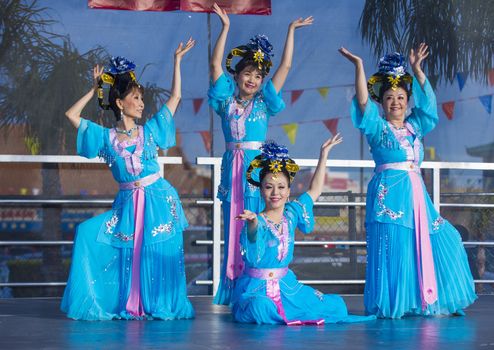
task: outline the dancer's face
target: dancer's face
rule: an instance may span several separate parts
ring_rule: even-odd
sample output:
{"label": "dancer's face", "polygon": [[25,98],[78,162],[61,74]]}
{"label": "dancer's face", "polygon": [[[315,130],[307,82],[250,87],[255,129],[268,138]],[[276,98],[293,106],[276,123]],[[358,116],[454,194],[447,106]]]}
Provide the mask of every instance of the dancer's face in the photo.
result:
{"label": "dancer's face", "polygon": [[143,96],[140,90],[135,87],[125,98],[121,99],[117,99],[117,105],[122,111],[124,115],[131,118],[138,119],[142,118],[143,108],[144,110],[144,105]]}
{"label": "dancer's face", "polygon": [[275,174],[271,173],[267,173],[263,179],[261,185],[261,194],[264,200],[266,205],[266,209],[271,209],[284,208],[285,205],[289,198],[290,192],[289,181],[285,174],[280,172]]}
{"label": "dancer's face", "polygon": [[263,77],[260,70],[253,66],[247,66],[235,76],[236,81],[239,89],[240,97],[247,99],[253,97],[259,90],[263,80]]}
{"label": "dancer's face", "polygon": [[382,106],[387,120],[391,121],[392,120],[402,121],[405,119],[405,115],[407,108],[408,99],[407,92],[403,88],[399,87],[395,90],[389,89],[383,93]]}

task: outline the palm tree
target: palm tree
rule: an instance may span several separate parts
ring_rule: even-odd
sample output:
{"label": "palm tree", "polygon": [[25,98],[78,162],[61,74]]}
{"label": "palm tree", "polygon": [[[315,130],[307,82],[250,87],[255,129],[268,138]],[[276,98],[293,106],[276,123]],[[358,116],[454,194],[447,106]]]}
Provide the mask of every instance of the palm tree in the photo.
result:
{"label": "palm tree", "polygon": [[375,54],[379,57],[388,52],[397,51],[406,53],[420,42],[427,42],[432,54],[425,62],[429,75],[434,80],[444,80],[452,82],[459,72],[470,74],[474,79],[487,82],[487,72],[492,69],[494,49],[494,2],[481,0],[366,0],[360,20],[361,37],[372,46]]}

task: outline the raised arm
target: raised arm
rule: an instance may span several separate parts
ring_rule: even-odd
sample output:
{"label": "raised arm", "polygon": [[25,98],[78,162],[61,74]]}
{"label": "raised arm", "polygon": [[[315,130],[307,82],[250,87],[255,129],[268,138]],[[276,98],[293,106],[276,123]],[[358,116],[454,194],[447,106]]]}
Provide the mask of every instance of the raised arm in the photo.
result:
{"label": "raised arm", "polygon": [[295,29],[313,24],[313,18],[314,17],[310,16],[304,19],[300,18],[290,23],[288,30],[286,39],[282,58],[279,66],[272,78],[272,82],[275,88],[276,92],[279,92],[282,88],[286,80],[288,74],[291,68],[294,48],[294,33]]}
{"label": "raised arm", "polygon": [[222,23],[222,29],[220,34],[217,40],[212,54],[210,70],[211,78],[214,83],[223,73],[222,64],[226,41],[230,25],[230,21],[226,11],[221,8],[215,3],[213,5],[213,11],[217,14],[220,19]]}
{"label": "raised arm", "polygon": [[195,40],[194,41],[191,37],[184,46],[182,41],[177,48],[174,55],[174,67],[172,85],[171,94],[166,104],[172,115],[174,114],[180,101],[181,97],[181,61],[183,57],[195,44]]}
{"label": "raised arm", "polygon": [[362,59],[359,57],[353,54],[345,48],[341,47],[338,51],[347,59],[354,64],[355,68],[355,87],[357,100],[360,109],[362,113],[364,113],[368,100],[368,96],[367,83]]}
{"label": "raised arm", "polygon": [[426,78],[425,74],[422,69],[421,66],[422,61],[429,55],[428,47],[425,43],[421,43],[415,51],[412,47],[409,56],[410,63],[415,77],[420,84],[423,89],[425,82]]}
{"label": "raised arm", "polygon": [[93,69],[93,87],[82,97],[72,106],[65,112],[65,116],[68,118],[71,123],[75,128],[79,128],[80,123],[81,119],[80,116],[84,108],[94,95],[94,94],[98,87],[98,82],[99,78],[103,72],[104,67],[97,65]]}
{"label": "raised arm", "polygon": [[321,147],[319,160],[314,174],[311,180],[311,183],[308,191],[307,192],[314,202],[320,195],[322,191],[325,177],[326,169],[326,161],[329,153],[332,148],[336,145],[342,142],[342,138],[339,133],[331,138],[325,141]]}

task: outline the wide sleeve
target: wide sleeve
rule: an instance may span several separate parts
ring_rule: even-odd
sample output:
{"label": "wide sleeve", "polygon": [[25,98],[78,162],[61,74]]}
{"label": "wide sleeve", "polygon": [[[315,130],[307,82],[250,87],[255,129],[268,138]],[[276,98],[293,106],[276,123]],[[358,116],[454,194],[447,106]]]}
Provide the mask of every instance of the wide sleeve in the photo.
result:
{"label": "wide sleeve", "polygon": [[244,225],[240,238],[241,249],[241,253],[245,261],[249,263],[252,266],[257,264],[261,259],[265,253],[266,243],[266,237],[267,229],[262,219],[258,216],[258,225],[256,234],[256,238],[254,241],[250,241],[247,234],[247,224]]}
{"label": "wide sleeve", "polygon": [[216,113],[221,115],[221,112],[225,105],[225,103],[230,97],[234,95],[235,87],[235,82],[229,77],[224,73],[214,82],[211,81],[210,86],[208,92],[208,102],[210,106],[214,109]]}
{"label": "wide sleeve", "polygon": [[374,145],[380,141],[382,132],[385,127],[384,124],[384,120],[379,114],[379,110],[377,105],[372,99],[368,98],[367,104],[364,112],[362,112],[355,96],[351,102],[350,114],[353,125],[357,128],[366,136],[368,140],[370,145]]}
{"label": "wide sleeve", "polygon": [[412,85],[412,95],[414,99],[415,105],[410,116],[406,119],[415,127],[420,129],[420,134],[423,136],[435,128],[438,122],[437,103],[435,94],[427,78],[422,89],[421,85],[414,77]]}
{"label": "wide sleeve", "polygon": [[104,127],[98,124],[93,122],[86,119],[81,118],[80,126],[79,126],[77,134],[77,154],[84,157],[89,158],[94,158],[98,155],[104,144]]}
{"label": "wide sleeve", "polygon": [[282,94],[281,90],[277,93],[273,83],[270,78],[263,87],[262,93],[266,104],[267,110],[269,115],[272,116],[282,111],[286,106],[284,101],[282,98]]}
{"label": "wide sleeve", "polygon": [[313,207],[314,203],[312,199],[308,193],[304,193],[297,199],[287,204],[286,208],[289,215],[296,223],[297,227],[300,231],[304,233],[309,233],[313,231],[314,225],[314,220]]}
{"label": "wide sleeve", "polygon": [[160,111],[155,114],[151,119],[146,122],[145,126],[149,131],[151,133],[156,145],[162,149],[166,149],[172,147],[176,144],[175,131],[175,123],[171,112],[165,104]]}

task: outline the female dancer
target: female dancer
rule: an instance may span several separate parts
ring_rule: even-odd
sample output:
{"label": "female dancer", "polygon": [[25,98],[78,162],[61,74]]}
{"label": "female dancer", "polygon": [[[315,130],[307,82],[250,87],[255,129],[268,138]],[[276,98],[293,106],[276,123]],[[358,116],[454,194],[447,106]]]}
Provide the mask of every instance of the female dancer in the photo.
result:
{"label": "female dancer", "polygon": [[[293,258],[293,252],[296,227],[304,233],[310,233],[314,227],[313,204],[321,193],[326,171],[326,161],[331,148],[343,141],[338,134],[321,146],[319,161],[308,190],[297,199],[288,203],[290,186],[299,167],[289,157],[286,149],[273,143],[264,145],[261,154],[251,162],[247,175],[249,182],[259,187],[265,203],[265,209],[259,214],[246,210],[236,218],[247,222],[242,233],[241,240],[243,256],[246,266],[244,273],[237,281],[232,300],[233,317],[239,322],[266,324],[284,324],[291,325],[365,321],[375,319],[375,316],[364,317],[348,315],[346,304],[339,295],[325,295],[317,290],[299,283],[294,273],[287,267]],[[256,168],[260,169],[259,175],[253,172]]]}
{"label": "female dancer", "polygon": [[[158,148],[166,149],[175,145],[175,126],[172,118],[181,97],[181,83],[180,64],[183,57],[194,45],[191,38],[185,45],[181,43],[176,50],[171,96],[162,109],[142,126],[135,123],[143,116],[143,87],[136,81],[133,63],[121,57],[112,58],[110,66],[106,73],[98,65],[93,69],[94,87],[65,113],[69,120],[78,130],[77,141],[77,153],[88,158],[99,156],[105,160],[120,188],[111,210],[84,222],[78,226],[74,246],[71,270],[61,307],[68,317],[85,320],[95,320],[155,318],[166,320],[194,317],[194,311],[187,297],[184,263],[182,233],[187,224],[177,192],[159,173],[160,167],[156,160]],[[96,90],[100,104],[105,109],[112,109],[117,120],[116,127],[109,129],[80,117],[83,108],[92,98]],[[104,82],[111,85],[108,104],[104,104],[101,86]]]}
{"label": "female dancer", "polygon": [[[255,156],[259,154],[259,149],[266,137],[269,118],[284,109],[285,104],[281,97],[281,90],[291,66],[294,44],[294,31],[298,28],[311,25],[313,21],[312,17],[294,20],[289,26],[284,50],[280,65],[271,79],[263,83],[271,68],[272,46],[264,35],[258,35],[251,39],[250,43],[234,48],[226,58],[226,69],[233,75],[233,79],[224,74],[222,66],[222,59],[230,23],[228,16],[218,5],[214,4],[213,9],[222,22],[222,29],[213,52],[211,66],[211,75],[212,83],[208,93],[209,103],[221,118],[223,132],[226,144],[226,151],[223,155],[221,181],[218,191],[218,197],[222,202],[224,225],[224,254],[219,287],[214,300],[215,304],[229,304],[235,280],[242,272],[243,264],[239,248],[240,223],[232,219],[246,208],[257,213],[262,205],[258,189],[248,185],[245,176],[248,165]],[[242,57],[235,67],[231,68],[233,56]]]}
{"label": "female dancer", "polygon": [[[397,53],[387,55],[380,60],[379,71],[366,82],[362,59],[343,48],[338,51],[355,65],[355,80],[356,94],[351,107],[352,122],[366,136],[376,165],[375,174],[368,186],[366,213],[367,251],[368,255],[364,301],[367,313],[386,318],[399,318],[409,314],[430,315],[464,314],[462,310],[476,299],[473,280],[468,264],[466,254],[458,231],[436,211],[428,195],[420,173],[420,164],[423,159],[422,137],[435,127],[438,121],[436,99],[430,84],[421,68],[421,63],[429,55],[426,44],[422,43],[416,50],[411,50],[409,58],[415,77],[407,74],[405,58]],[[405,116],[410,95],[414,96],[415,106],[409,116]],[[370,92],[371,97],[382,105],[384,117],[380,117],[377,104],[367,98]]]}

